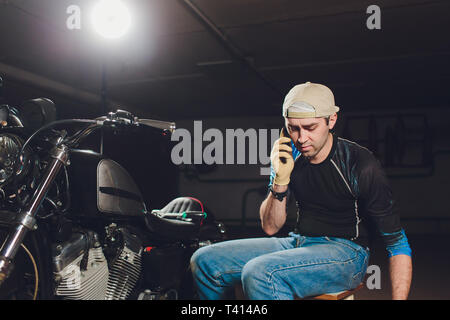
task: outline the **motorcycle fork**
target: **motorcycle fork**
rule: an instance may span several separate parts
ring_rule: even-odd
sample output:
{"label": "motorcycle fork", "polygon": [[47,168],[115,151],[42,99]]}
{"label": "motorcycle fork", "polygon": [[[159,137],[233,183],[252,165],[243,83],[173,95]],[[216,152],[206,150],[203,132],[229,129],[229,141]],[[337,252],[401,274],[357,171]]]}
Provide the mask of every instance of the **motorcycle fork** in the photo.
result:
{"label": "motorcycle fork", "polygon": [[36,219],[36,215],[52,184],[63,165],[64,166],[68,164],[69,150],[67,146],[63,144],[53,148],[51,152],[51,161],[48,165],[39,185],[35,191],[30,201],[23,210],[20,210],[16,218],[15,225],[8,234],[0,250],[0,285],[8,278],[13,268],[13,260],[23,241],[28,231],[37,229]]}

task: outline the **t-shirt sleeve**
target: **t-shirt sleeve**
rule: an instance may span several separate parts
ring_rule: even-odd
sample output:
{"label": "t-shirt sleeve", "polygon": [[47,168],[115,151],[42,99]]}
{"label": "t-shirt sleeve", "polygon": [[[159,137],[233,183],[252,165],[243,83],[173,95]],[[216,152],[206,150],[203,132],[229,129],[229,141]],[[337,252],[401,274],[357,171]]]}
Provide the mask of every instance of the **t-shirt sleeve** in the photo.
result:
{"label": "t-shirt sleeve", "polygon": [[270,175],[268,188],[270,188],[273,184],[273,182],[275,178],[275,172],[273,167],[271,163],[270,170]]}
{"label": "t-shirt sleeve", "polygon": [[382,238],[387,250],[389,257],[400,254],[405,254],[411,256],[411,250],[404,230],[402,229],[399,216],[393,211],[394,205],[392,194],[392,190],[386,175],[379,162],[369,151],[365,151],[360,157],[359,180],[359,197],[364,216],[368,221],[370,229],[374,230]]}

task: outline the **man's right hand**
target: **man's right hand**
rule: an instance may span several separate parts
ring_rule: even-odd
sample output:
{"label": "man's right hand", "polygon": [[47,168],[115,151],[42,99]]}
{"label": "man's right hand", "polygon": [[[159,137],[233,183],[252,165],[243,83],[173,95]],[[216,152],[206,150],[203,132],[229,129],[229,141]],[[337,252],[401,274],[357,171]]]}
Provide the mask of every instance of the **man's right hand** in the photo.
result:
{"label": "man's right hand", "polygon": [[273,183],[279,185],[288,185],[290,181],[290,176],[292,171],[294,167],[294,160],[292,154],[292,149],[290,146],[291,138],[284,135],[284,130],[282,130],[281,134],[279,139],[274,142],[273,148],[271,152],[271,163],[273,168],[275,172],[275,177]]}

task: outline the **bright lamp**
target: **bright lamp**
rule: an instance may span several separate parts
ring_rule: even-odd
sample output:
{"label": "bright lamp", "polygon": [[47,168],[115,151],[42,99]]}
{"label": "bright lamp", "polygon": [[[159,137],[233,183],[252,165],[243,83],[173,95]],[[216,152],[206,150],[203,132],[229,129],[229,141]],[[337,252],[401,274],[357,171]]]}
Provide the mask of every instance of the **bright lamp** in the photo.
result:
{"label": "bright lamp", "polygon": [[122,1],[118,0],[100,0],[95,6],[92,13],[92,20],[94,28],[100,35],[106,38],[111,39],[118,38],[122,36],[126,33],[130,26],[131,21],[130,14],[128,8],[124,5]]}

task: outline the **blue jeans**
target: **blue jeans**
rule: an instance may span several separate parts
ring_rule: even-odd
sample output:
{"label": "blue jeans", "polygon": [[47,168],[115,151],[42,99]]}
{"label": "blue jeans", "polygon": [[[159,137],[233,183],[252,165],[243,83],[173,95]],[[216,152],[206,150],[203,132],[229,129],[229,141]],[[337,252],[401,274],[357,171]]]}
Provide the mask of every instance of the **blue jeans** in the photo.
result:
{"label": "blue jeans", "polygon": [[289,300],[297,297],[301,298],[352,289],[358,286],[362,281],[365,275],[369,258],[368,250],[349,240],[330,237],[306,237],[290,232],[289,237],[279,238],[257,238],[225,241],[198,249],[191,258],[191,268],[194,280],[200,299],[231,299],[234,291],[234,285],[241,283],[245,295],[248,299],[257,300]]}

